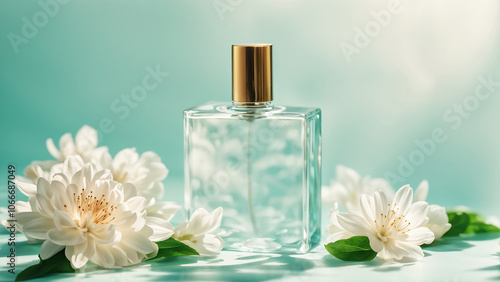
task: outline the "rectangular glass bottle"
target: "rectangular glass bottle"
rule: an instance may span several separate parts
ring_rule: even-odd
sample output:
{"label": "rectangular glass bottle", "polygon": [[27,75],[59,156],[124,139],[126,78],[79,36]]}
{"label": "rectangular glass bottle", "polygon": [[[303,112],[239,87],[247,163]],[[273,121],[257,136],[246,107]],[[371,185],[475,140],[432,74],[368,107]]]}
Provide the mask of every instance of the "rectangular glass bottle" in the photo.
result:
{"label": "rectangular glass bottle", "polygon": [[272,64],[270,44],[249,44],[232,46],[233,70],[232,74],[233,90],[232,97],[233,103],[207,103],[184,111],[185,173],[185,205],[188,218],[198,208],[213,210],[220,206],[224,209],[220,235],[225,241],[225,249],[262,252],[293,252],[304,253],[319,244],[321,232],[321,111],[317,108],[284,107],[272,105]]}

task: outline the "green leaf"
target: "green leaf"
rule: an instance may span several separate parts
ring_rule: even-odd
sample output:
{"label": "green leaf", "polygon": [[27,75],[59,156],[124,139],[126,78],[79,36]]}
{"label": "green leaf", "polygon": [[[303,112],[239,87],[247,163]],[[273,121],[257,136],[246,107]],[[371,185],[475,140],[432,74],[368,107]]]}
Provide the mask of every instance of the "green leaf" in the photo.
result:
{"label": "green leaf", "polygon": [[475,233],[483,233],[496,232],[500,232],[500,229],[497,227],[493,225],[484,223],[482,222],[474,222],[476,223],[471,223],[467,228],[464,233],[466,234]]}
{"label": "green leaf", "polygon": [[59,252],[50,258],[46,260],[40,259],[39,263],[31,266],[27,268],[18,274],[15,281],[22,281],[32,279],[43,276],[50,273],[71,273],[75,272],[65,255],[65,251],[64,249]]}
{"label": "green leaf", "polygon": [[176,256],[177,256],[200,255],[197,251],[185,244],[172,238],[170,238],[160,242],[156,242],[159,248],[158,254],[155,258],[171,257]]}
{"label": "green leaf", "polygon": [[449,221],[452,226],[448,232],[443,236],[448,237],[453,236],[457,236],[461,234],[476,234],[481,233],[500,232],[499,228],[493,225],[485,223],[485,219],[480,215],[474,212],[449,211],[448,213]]}
{"label": "green leaf", "polygon": [[467,228],[468,227],[470,222],[470,218],[468,214],[464,212],[447,212],[449,220],[449,223],[452,225],[449,231],[444,234],[443,237],[446,237],[457,236],[460,234],[464,233]]}
{"label": "green leaf", "polygon": [[342,260],[349,261],[369,261],[374,259],[377,254],[370,246],[368,237],[364,236],[355,236],[350,238],[341,240],[325,245],[326,250],[331,254],[337,258]]}

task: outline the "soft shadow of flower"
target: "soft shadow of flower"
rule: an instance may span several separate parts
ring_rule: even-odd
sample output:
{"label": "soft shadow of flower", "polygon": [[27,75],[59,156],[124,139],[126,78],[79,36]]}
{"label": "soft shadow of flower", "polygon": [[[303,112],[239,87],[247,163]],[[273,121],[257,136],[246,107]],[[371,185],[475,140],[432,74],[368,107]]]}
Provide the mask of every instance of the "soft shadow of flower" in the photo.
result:
{"label": "soft shadow of flower", "polygon": [[370,261],[344,261],[336,258],[329,254],[323,257],[322,261],[326,267],[344,267],[351,266],[367,268],[371,268],[375,271],[385,272],[394,271],[399,271],[404,267],[409,266],[414,264],[414,262],[408,263],[398,263],[386,261],[378,257]]}
{"label": "soft shadow of flower", "polygon": [[466,242],[461,238],[442,238],[441,240],[435,241],[431,244],[425,245],[422,246],[423,249],[434,252],[457,252],[473,247],[473,245]]}
{"label": "soft shadow of flower", "polygon": [[287,255],[281,255],[269,253],[262,254],[233,252],[224,252],[230,256],[218,257],[181,257],[169,258],[152,261],[151,266],[152,271],[165,273],[165,276],[158,276],[157,281],[172,280],[187,280],[210,281],[262,281],[276,279],[293,276],[294,277],[298,276],[302,273],[315,267],[315,263],[311,259],[297,258]]}
{"label": "soft shadow of flower", "polygon": [[[490,266],[477,269],[479,271],[489,271],[491,270],[496,271],[500,271],[500,252],[497,253],[492,255],[493,256],[497,257],[499,260],[499,264]],[[491,280],[500,280],[500,275],[497,276],[493,277],[492,276]]]}

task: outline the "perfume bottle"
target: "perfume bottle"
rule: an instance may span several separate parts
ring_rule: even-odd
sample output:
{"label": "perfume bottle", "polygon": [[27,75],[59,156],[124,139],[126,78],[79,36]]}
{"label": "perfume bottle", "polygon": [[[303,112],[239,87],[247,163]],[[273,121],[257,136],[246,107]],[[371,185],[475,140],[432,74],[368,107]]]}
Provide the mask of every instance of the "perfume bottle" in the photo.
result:
{"label": "perfume bottle", "polygon": [[274,105],[272,101],[272,46],[268,44],[232,45],[232,80],[233,86],[232,103],[209,102],[184,111],[185,177],[185,205],[188,218],[197,208],[213,209],[223,207],[223,216],[220,235],[225,241],[225,249],[260,252],[283,252],[304,253],[318,245],[321,235],[321,114],[320,108],[289,107]]}

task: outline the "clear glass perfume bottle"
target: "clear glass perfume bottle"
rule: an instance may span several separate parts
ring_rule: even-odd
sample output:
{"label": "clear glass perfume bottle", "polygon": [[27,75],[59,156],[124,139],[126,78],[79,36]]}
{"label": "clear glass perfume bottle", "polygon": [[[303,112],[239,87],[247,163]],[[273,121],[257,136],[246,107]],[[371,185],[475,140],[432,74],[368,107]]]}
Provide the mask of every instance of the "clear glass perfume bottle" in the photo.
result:
{"label": "clear glass perfume bottle", "polygon": [[185,204],[188,217],[199,207],[211,210],[221,206],[224,210],[220,236],[226,241],[225,249],[267,252],[293,252],[304,253],[318,244],[321,236],[321,111],[317,108],[285,107],[272,105],[272,91],[271,44],[253,44],[249,45],[233,45],[233,103],[207,103],[184,111],[185,153]]}

